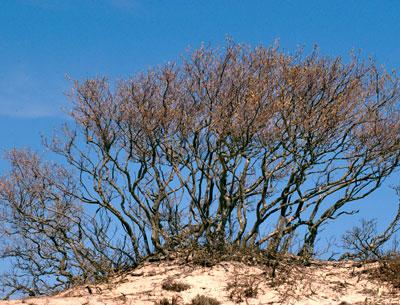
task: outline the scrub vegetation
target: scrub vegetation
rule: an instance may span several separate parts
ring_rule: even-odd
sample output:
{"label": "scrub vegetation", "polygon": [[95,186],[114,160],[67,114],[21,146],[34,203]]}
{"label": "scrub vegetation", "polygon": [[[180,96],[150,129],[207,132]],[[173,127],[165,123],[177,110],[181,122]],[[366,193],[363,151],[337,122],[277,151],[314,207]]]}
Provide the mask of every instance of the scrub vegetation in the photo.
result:
{"label": "scrub vegetation", "polygon": [[[11,260],[13,269],[2,276],[3,297],[7,298],[15,294],[37,295],[53,293],[82,283],[103,281],[112,274],[133,268],[149,257],[168,257],[173,253],[182,253],[205,264],[213,257],[226,259],[242,253],[267,259],[290,254],[299,255],[305,262],[315,255],[315,244],[322,226],[343,216],[356,213],[351,204],[368,196],[381,186],[384,180],[400,167],[400,127],[399,82],[396,74],[387,72],[370,61],[363,61],[353,55],[349,60],[321,56],[316,49],[306,55],[302,50],[288,55],[276,46],[252,48],[229,42],[224,48],[201,47],[174,63],[170,63],[113,84],[103,77],[75,82],[71,95],[71,118],[52,139],[44,139],[44,145],[61,160],[56,163],[29,150],[12,150],[7,155],[11,170],[0,179],[0,259]],[[361,259],[382,257],[378,250],[398,229],[399,215],[381,236],[363,235],[357,229],[344,239],[353,256]],[[192,304],[208,304],[199,297]],[[242,285],[233,285],[235,289],[242,293]],[[399,266],[394,261],[384,266]],[[295,235],[300,245],[294,243]]]}

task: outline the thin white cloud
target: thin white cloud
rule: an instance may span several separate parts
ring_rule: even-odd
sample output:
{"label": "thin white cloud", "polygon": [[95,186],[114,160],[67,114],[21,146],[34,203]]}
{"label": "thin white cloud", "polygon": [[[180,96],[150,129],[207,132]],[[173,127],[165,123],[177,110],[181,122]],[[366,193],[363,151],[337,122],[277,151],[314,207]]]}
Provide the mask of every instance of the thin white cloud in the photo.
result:
{"label": "thin white cloud", "polygon": [[60,0],[15,0],[22,4],[41,9],[48,10],[55,10],[70,8],[72,3],[70,1]]}
{"label": "thin white cloud", "polygon": [[62,92],[57,92],[58,89],[54,88],[51,83],[45,83],[34,78],[27,73],[22,68],[18,68],[11,72],[3,74],[0,78],[0,115],[14,117],[27,118],[31,118],[55,116],[62,116],[63,114],[60,109],[62,104],[65,100],[65,97],[63,98]]}
{"label": "thin white cloud", "polygon": [[138,1],[136,0],[107,0],[108,3],[118,8],[124,9],[128,8],[129,9],[134,8],[138,3]]}
{"label": "thin white cloud", "polygon": [[148,12],[145,6],[146,3],[138,0],[103,0],[106,5],[115,9],[119,11],[119,12],[131,14],[136,15],[140,15],[147,14]]}
{"label": "thin white cloud", "polygon": [[16,0],[23,4],[28,5],[34,7],[46,10],[59,10],[75,8],[79,8],[79,4],[83,4],[88,5],[93,8],[99,7],[99,8],[105,5],[107,6],[111,6],[118,9],[125,11],[130,11],[133,9],[138,8],[139,4],[139,0],[92,0],[85,3],[80,3],[80,1],[51,0]]}
{"label": "thin white cloud", "polygon": [[34,104],[36,105],[30,105],[22,103],[17,103],[10,101],[0,99],[0,106],[1,104],[0,116],[4,116],[20,118],[34,118],[49,117],[53,117],[60,116],[60,113],[56,112],[51,109],[46,105]]}

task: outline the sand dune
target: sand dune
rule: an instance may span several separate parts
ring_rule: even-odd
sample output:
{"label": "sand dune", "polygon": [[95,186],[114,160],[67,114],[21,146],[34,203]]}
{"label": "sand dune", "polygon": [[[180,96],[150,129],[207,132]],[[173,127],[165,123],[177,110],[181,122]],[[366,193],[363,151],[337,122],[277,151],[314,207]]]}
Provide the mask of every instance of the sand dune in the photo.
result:
{"label": "sand dune", "polygon": [[[250,266],[236,262],[224,262],[211,267],[204,267],[172,262],[146,263],[133,271],[115,277],[105,284],[77,287],[53,296],[0,302],[1,305],[33,304],[38,305],[88,305],[107,304],[120,305],[125,304],[152,305],[163,297],[171,298],[175,295],[180,304],[189,304],[196,295],[203,295],[217,299],[222,305],[239,304],[258,304],[335,305],[352,304],[350,305],[400,304],[400,291],[371,278],[366,271],[377,266],[373,264],[362,265],[354,262],[333,262],[315,261],[308,267],[293,266],[278,270],[277,276],[278,280],[271,280],[270,271],[260,267]],[[162,288],[162,283],[168,280],[189,284],[190,288],[181,292],[167,291]],[[244,290],[250,286],[257,292],[256,296],[245,297]]]}

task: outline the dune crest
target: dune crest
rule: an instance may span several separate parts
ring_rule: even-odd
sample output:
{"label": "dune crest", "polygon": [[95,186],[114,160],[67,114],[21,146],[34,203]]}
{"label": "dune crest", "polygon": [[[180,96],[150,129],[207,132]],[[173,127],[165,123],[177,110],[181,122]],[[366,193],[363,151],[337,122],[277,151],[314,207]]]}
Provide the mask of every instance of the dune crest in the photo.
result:
{"label": "dune crest", "polygon": [[350,261],[341,262],[313,261],[309,267],[295,266],[277,270],[275,279],[271,278],[270,270],[257,266],[252,266],[236,262],[223,262],[211,267],[204,267],[188,264],[180,264],[176,262],[148,262],[134,270],[115,277],[107,283],[74,288],[52,296],[0,302],[1,305],[33,304],[38,305],[94,305],[101,304],[124,305],[151,305],[155,304],[164,298],[170,300],[174,298],[177,304],[191,304],[191,300],[198,295],[202,295],[216,299],[223,305],[239,304],[260,305],[286,304],[301,305],[373,305],[377,304],[394,305],[400,304],[400,290],[395,289],[384,283],[371,278],[368,271],[377,267],[375,263],[363,264]]}

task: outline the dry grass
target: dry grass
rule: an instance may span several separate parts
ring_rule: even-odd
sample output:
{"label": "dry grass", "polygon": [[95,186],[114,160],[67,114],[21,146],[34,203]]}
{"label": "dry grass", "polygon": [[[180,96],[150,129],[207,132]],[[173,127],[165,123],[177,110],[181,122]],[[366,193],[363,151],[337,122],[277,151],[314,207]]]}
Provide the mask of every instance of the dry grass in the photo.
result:
{"label": "dry grass", "polygon": [[170,301],[167,297],[166,299],[165,297],[159,300],[154,303],[156,305],[179,305],[179,298],[175,296],[173,296]]}
{"label": "dry grass", "polygon": [[260,281],[254,276],[239,275],[235,275],[232,281],[228,282],[227,289],[229,292],[229,297],[232,301],[236,303],[240,303],[249,298],[253,298],[257,297],[258,293],[259,285]]}
{"label": "dry grass", "polygon": [[192,299],[190,305],[220,305],[221,303],[215,299],[213,298],[202,295],[197,295],[196,297]]}
{"label": "dry grass", "polygon": [[393,288],[398,289],[400,289],[400,254],[397,254],[383,259],[379,261],[380,265],[378,269],[377,269],[372,272],[372,276],[381,281],[384,281],[390,284]]}
{"label": "dry grass", "polygon": [[169,291],[179,292],[184,291],[190,289],[191,286],[185,283],[179,282],[176,281],[171,278],[167,278],[162,284],[162,289]]}
{"label": "dry grass", "polygon": [[183,263],[188,263],[204,267],[212,267],[222,262],[237,262],[244,263],[251,266],[259,265],[262,266],[272,266],[272,262],[282,261],[282,257],[285,261],[285,263],[291,262],[292,263],[299,263],[299,259],[293,260],[294,256],[288,256],[277,253],[271,253],[270,251],[264,250],[254,247],[241,247],[234,244],[221,243],[217,245],[210,245],[200,246],[196,244],[191,244],[186,248],[176,252],[174,259],[177,259]]}

